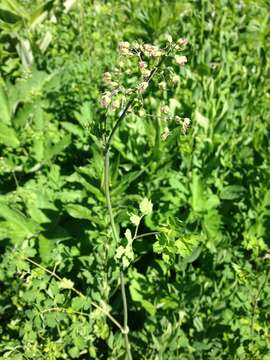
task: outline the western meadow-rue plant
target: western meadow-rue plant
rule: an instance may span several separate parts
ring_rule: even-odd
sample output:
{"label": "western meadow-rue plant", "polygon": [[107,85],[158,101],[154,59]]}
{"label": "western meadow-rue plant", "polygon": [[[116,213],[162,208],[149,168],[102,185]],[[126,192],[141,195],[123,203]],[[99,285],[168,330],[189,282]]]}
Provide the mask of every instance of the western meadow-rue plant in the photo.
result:
{"label": "western meadow-rue plant", "polygon": [[[153,206],[152,202],[145,197],[139,205],[139,214],[131,214],[130,219],[131,223],[136,226],[133,235],[130,229],[126,229],[124,239],[120,238],[118,229],[113,211],[110,186],[110,151],[114,136],[119,127],[123,123],[126,116],[133,112],[141,116],[146,116],[144,110],[144,100],[148,92],[152,91],[152,83],[156,84],[161,91],[165,91],[168,85],[178,82],[178,76],[173,70],[173,64],[184,66],[187,62],[187,57],[179,54],[184,49],[188,42],[187,40],[182,38],[173,43],[171,36],[167,36],[165,46],[161,47],[156,45],[124,42],[120,42],[118,46],[119,53],[121,57],[121,65],[112,72],[105,72],[103,76],[103,82],[108,88],[101,96],[100,103],[107,111],[107,115],[117,111],[116,115],[116,119],[112,126],[112,128],[105,141],[104,162],[104,184],[106,200],[114,244],[116,248],[114,258],[119,268],[124,320],[123,331],[125,343],[126,356],[129,360],[133,359],[129,340],[128,313],[127,301],[125,287],[125,271],[131,265],[134,260],[134,255],[132,244],[138,236],[138,231],[141,220],[152,212]],[[160,136],[164,142],[170,134],[169,121],[174,119],[170,113],[170,109],[169,105],[165,104],[161,106],[160,111],[164,119],[165,125]],[[187,118],[182,119],[178,116],[175,116],[174,123],[181,126],[181,133],[185,136],[191,121]],[[132,72],[132,64],[137,71]],[[163,251],[159,245],[158,250]],[[130,75],[126,80],[126,74]],[[168,67],[171,67],[168,73]]]}

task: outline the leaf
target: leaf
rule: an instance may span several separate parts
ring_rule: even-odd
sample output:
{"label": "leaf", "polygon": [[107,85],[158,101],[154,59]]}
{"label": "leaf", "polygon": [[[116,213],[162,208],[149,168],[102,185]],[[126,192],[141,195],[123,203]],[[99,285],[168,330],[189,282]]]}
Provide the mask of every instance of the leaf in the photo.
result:
{"label": "leaf", "polygon": [[140,292],[140,286],[138,282],[134,280],[131,283],[131,285],[129,287],[130,294],[133,301],[138,302],[142,305],[145,310],[152,316],[154,316],[156,311],[156,310],[153,304],[152,304],[147,300],[145,300]]}
{"label": "leaf", "polygon": [[206,132],[207,132],[209,125],[209,119],[204,116],[198,111],[196,109],[195,114],[195,120],[205,131]]}
{"label": "leaf", "polygon": [[65,289],[72,289],[74,286],[74,284],[70,279],[64,278],[59,282],[59,287]]}
{"label": "leaf", "polygon": [[133,214],[130,216],[130,220],[134,225],[138,226],[140,223],[141,218],[137,215]]}
{"label": "leaf", "polygon": [[17,226],[25,235],[30,236],[34,234],[39,228],[38,224],[31,220],[26,218],[24,215],[17,210],[12,209],[4,203],[0,202],[0,217],[4,218],[5,219],[13,226],[13,224]]}
{"label": "leaf", "polygon": [[73,217],[77,219],[81,219],[92,220],[92,212],[87,208],[81,205],[73,204],[67,204],[65,208],[68,213]]}
{"label": "leaf", "polygon": [[39,239],[39,254],[41,258],[43,263],[48,263],[51,259],[52,261],[53,250],[55,246],[56,243],[55,242],[53,239],[49,239],[42,235],[40,235],[38,241]]}
{"label": "leaf", "polygon": [[180,239],[179,239],[175,241],[175,245],[177,249],[177,253],[181,255],[183,258],[187,257],[191,256],[191,255],[196,247],[197,247],[201,239],[201,236],[196,234],[189,234],[191,235],[186,235]]}
{"label": "leaf", "polygon": [[71,142],[71,137],[72,136],[68,135],[64,137],[59,141],[59,142],[52,146],[48,148],[45,154],[45,159],[48,160],[57,155],[61,153]]}
{"label": "leaf", "polygon": [[243,186],[237,185],[231,185],[224,188],[223,189],[220,194],[220,198],[224,200],[232,200],[237,199],[243,196],[243,193],[247,191],[246,190]]}
{"label": "leaf", "polygon": [[5,144],[3,145],[14,147],[18,147],[20,144],[15,132],[12,128],[3,123],[0,123],[0,143]]}
{"label": "leaf", "polygon": [[145,197],[141,202],[139,205],[140,210],[143,215],[146,215],[151,214],[153,206],[151,201],[149,200]]}
{"label": "leaf", "polygon": [[[10,111],[9,106],[7,95],[3,85],[0,85],[0,110],[1,108],[0,117],[0,124],[4,123],[8,125],[9,124],[11,123],[11,115]],[[0,129],[0,133],[2,132]]]}
{"label": "leaf", "polygon": [[205,211],[205,202],[203,185],[202,181],[199,175],[195,172],[193,172],[192,179],[191,187],[192,197],[192,202],[191,200],[192,207],[195,212],[201,212]]}

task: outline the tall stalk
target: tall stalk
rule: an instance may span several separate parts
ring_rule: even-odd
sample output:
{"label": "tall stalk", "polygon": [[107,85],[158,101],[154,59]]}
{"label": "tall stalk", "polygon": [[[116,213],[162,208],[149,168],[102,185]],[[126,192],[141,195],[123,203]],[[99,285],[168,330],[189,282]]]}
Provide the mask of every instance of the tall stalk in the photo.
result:
{"label": "tall stalk", "polygon": [[[136,92],[133,92],[130,97],[130,98],[113,127],[105,145],[104,164],[104,180],[105,194],[109,217],[114,241],[118,246],[120,243],[120,239],[116,227],[112,207],[110,191],[110,151],[113,138],[117,130],[124,119],[126,115],[131,108],[136,98]],[[120,277],[121,291],[123,306],[124,322],[123,331],[125,343],[126,353],[126,357],[128,360],[132,360],[132,355],[128,335],[129,331],[128,324],[128,314],[127,301],[125,287],[125,280],[123,271],[120,268]],[[161,57],[157,65],[153,68],[145,82],[149,84],[153,77],[157,72],[170,52],[171,52],[172,48],[169,48],[167,52]]]}
{"label": "tall stalk", "polygon": [[[109,161],[110,149],[114,134],[131,106],[133,105],[134,97],[129,100],[129,101],[114,126],[106,143],[105,151],[104,170],[104,181],[106,201],[108,209],[109,217],[112,231],[114,240],[116,244],[119,244],[120,240],[115,224],[111,201],[110,188],[110,163]],[[123,272],[120,269],[120,274],[121,292],[123,305],[124,315],[124,331],[123,331],[126,349],[126,353],[128,360],[132,360],[132,356],[130,348],[129,340],[128,335],[129,331],[128,326],[128,315],[127,302],[125,288],[125,281]]]}

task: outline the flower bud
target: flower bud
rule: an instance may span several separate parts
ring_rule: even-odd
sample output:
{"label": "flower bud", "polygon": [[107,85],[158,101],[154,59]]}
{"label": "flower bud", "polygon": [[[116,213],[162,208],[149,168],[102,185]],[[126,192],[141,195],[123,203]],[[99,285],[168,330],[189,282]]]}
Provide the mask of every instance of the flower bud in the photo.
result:
{"label": "flower bud", "polygon": [[174,75],[171,80],[172,84],[175,85],[179,82],[180,79],[178,75]]}
{"label": "flower bud", "polygon": [[181,124],[182,120],[181,117],[177,116],[175,116],[175,120],[176,124]]}
{"label": "flower bud", "polygon": [[181,46],[186,46],[188,44],[188,40],[185,38],[181,38],[177,40],[177,44]]}
{"label": "flower bud", "polygon": [[110,97],[109,93],[104,93],[106,94],[102,95],[100,102],[101,106],[105,108],[107,108],[111,102],[111,95]]}
{"label": "flower bud", "polygon": [[139,84],[137,88],[139,93],[141,93],[141,94],[146,90],[148,86],[148,82],[143,82]]}
{"label": "flower bud", "polygon": [[145,111],[142,109],[140,109],[138,113],[139,117],[144,117],[145,115]]}
{"label": "flower bud", "polygon": [[167,114],[171,111],[170,110],[169,106],[165,105],[166,106],[161,106],[160,111],[162,112],[160,113]]}
{"label": "flower bud", "polygon": [[181,131],[183,135],[186,135],[187,131],[190,126],[191,120],[188,118],[184,118],[183,122],[182,123],[182,127]]}
{"label": "flower bud", "polygon": [[160,82],[158,85],[160,90],[164,91],[165,89],[166,91],[166,82],[162,81],[164,82]]}
{"label": "flower bud", "polygon": [[145,69],[147,67],[147,63],[143,61],[140,61],[139,64],[139,68],[141,69]]}
{"label": "flower bud", "polygon": [[185,65],[186,62],[187,64],[187,58],[186,56],[182,56],[176,55],[175,58],[176,63],[181,66]]}
{"label": "flower bud", "polygon": [[111,81],[111,74],[109,72],[105,72],[103,75],[103,82],[106,83],[110,83]]}
{"label": "flower bud", "polygon": [[170,131],[168,127],[165,127],[161,135],[161,140],[164,141],[167,139],[170,133]]}
{"label": "flower bud", "polygon": [[128,55],[130,54],[129,49],[130,51],[130,43],[128,42],[120,42],[118,46],[119,52],[123,55]]}

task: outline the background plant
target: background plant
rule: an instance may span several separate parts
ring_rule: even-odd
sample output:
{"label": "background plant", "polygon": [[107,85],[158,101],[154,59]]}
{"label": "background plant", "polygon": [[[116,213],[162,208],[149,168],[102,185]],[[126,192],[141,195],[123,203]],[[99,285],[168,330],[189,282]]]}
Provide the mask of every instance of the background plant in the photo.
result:
{"label": "background plant", "polygon": [[[150,89],[145,105],[145,116],[131,115],[114,139],[111,160],[112,203],[117,205],[116,216],[123,233],[130,224],[130,216],[138,211],[139,204],[145,196],[153,202],[153,212],[142,219],[139,233],[163,230],[164,238],[139,238],[132,244],[136,260],[126,276],[130,337],[135,359],[250,358],[267,359],[269,355],[269,286],[266,280],[269,266],[265,255],[269,245],[269,146],[268,65],[269,5],[266,1],[247,2],[217,1],[212,2],[154,1],[76,1],[67,13],[62,2],[51,1],[46,20],[29,32],[29,21],[23,21],[19,32],[31,45],[33,64],[26,68],[7,27],[7,10],[2,7],[10,1],[1,3],[1,136],[1,293],[0,297],[1,335],[0,352],[2,357],[12,359],[73,358],[122,359],[125,351],[121,331],[102,313],[92,306],[93,301],[108,310],[118,321],[122,320],[122,304],[117,271],[109,259],[115,251],[106,245],[110,230],[103,189],[103,146],[98,140],[104,132],[105,114],[99,103],[104,86],[102,75],[116,68],[118,42],[139,40],[145,43],[161,44],[169,33],[173,38],[186,37],[190,40],[185,54],[189,60],[189,67],[172,66],[179,76],[179,82],[163,90],[157,87]],[[161,107],[168,105],[172,114],[192,119],[191,131],[184,137],[173,131],[164,143],[161,139]],[[178,234],[185,234],[187,244],[199,240],[199,246],[190,258],[183,258],[177,246]],[[43,54],[38,45],[48,30],[52,33],[52,39]],[[21,1],[20,5],[28,15],[39,3]],[[34,261],[67,281],[62,282],[26,259]],[[71,285],[88,297],[86,302],[72,290]],[[129,81],[129,75],[125,74],[124,81]]]}

